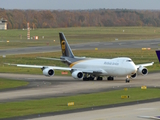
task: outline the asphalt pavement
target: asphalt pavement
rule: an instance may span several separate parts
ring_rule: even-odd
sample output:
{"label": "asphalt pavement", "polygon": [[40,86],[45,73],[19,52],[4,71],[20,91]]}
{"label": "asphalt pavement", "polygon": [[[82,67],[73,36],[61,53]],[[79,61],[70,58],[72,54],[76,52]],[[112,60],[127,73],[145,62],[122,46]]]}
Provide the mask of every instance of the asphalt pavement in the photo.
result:
{"label": "asphalt pavement", "polygon": [[[121,41],[105,42],[95,42],[91,43],[77,44],[71,44],[71,49],[76,50],[92,49],[94,50],[96,48],[101,49],[118,48],[152,48],[157,49],[159,48],[160,40],[158,39],[156,40],[136,40],[132,41],[132,40],[125,41]],[[38,53],[52,52],[61,51],[60,46],[39,46],[37,47],[28,47],[22,48],[8,49],[4,49],[0,50],[0,56],[5,55],[23,54]]]}

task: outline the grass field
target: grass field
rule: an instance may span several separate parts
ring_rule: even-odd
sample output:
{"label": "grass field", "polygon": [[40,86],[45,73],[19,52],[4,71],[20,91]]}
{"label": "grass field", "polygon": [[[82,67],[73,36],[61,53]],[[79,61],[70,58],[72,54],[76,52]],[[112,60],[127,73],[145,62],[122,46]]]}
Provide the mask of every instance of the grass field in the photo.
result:
{"label": "grass field", "polygon": [[12,80],[8,79],[0,78],[0,90],[4,89],[13,88],[24,86],[28,85],[28,82],[16,80]]}
{"label": "grass field", "polygon": [[[36,46],[44,46],[48,45],[52,46],[55,45],[59,45],[59,37],[58,33],[61,32],[63,32],[66,36],[67,39],[70,44],[80,43],[89,42],[95,42],[110,41],[114,41],[115,39],[122,40],[128,40],[155,39],[159,39],[160,37],[160,28],[158,27],[74,27],[70,28],[64,28],[44,29],[39,29],[31,30],[31,36],[39,36],[39,40],[27,40],[27,30],[14,30],[0,31],[0,39],[1,43],[0,45],[0,49],[11,48],[21,47]],[[21,38],[20,39],[20,34],[23,37]],[[44,39],[41,37],[44,36]],[[52,40],[56,40],[55,42]]]}
{"label": "grass field", "polygon": [[[79,50],[73,51],[76,56],[83,56],[97,58],[107,58],[122,57],[126,56],[132,58],[135,63],[138,64],[142,63],[155,62],[153,66],[149,67],[147,67],[149,70],[149,72],[159,71],[160,69],[160,65],[156,55],[155,50],[150,50],[132,49],[110,49],[102,50],[104,49],[100,49],[98,50]],[[40,53],[32,54],[18,55],[14,55],[6,56],[6,58],[1,58],[0,65],[0,72],[5,73],[18,73],[37,74],[42,74],[42,72],[40,69],[28,68],[23,68],[12,66],[5,65],[2,63],[10,63],[17,64],[15,63],[22,64],[26,64],[39,65],[62,66],[66,66],[66,65],[59,61],[46,60],[40,59],[35,58],[38,57],[53,57],[58,58],[61,56],[61,52],[52,52],[50,53]],[[56,71],[55,74],[57,75],[61,75],[61,71]]]}
{"label": "grass field", "polygon": [[[42,113],[52,112],[68,110],[80,108],[92,107],[97,106],[107,105],[114,104],[123,103],[127,102],[143,100],[156,98],[160,98],[160,89],[153,88],[149,88],[145,90],[141,90],[140,88],[129,88],[128,91],[121,90],[117,90],[108,92],[98,93],[83,95],[72,96],[66,97],[52,98],[37,100],[33,100],[20,102],[0,103],[0,118],[4,118],[17,116],[21,116],[33,114]],[[121,99],[121,95],[126,95],[130,97],[127,99]],[[73,102],[76,104],[73,106],[67,106],[68,101],[69,102]]]}

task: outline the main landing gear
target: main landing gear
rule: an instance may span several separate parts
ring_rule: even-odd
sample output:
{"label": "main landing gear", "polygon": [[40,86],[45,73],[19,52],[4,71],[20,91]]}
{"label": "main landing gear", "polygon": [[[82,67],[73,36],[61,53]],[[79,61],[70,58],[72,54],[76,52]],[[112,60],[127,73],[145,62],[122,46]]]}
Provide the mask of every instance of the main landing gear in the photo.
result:
{"label": "main landing gear", "polygon": [[[84,74],[83,81],[93,81],[95,78],[95,76],[91,75]],[[98,81],[102,81],[103,79],[103,77],[97,76],[96,79]]]}
{"label": "main landing gear", "polygon": [[102,81],[103,79],[103,77],[98,76],[97,79],[98,81]]}
{"label": "main landing gear", "polygon": [[93,81],[94,79],[94,77],[85,77],[84,76],[83,81]]}
{"label": "main landing gear", "polygon": [[[83,81],[93,81],[95,78],[95,76],[84,74]],[[96,79],[98,81],[102,81],[103,79],[103,77],[99,76],[97,76]],[[115,78],[110,76],[106,79],[109,81],[113,81],[114,79]]]}
{"label": "main landing gear", "polygon": [[90,75],[85,74],[83,78],[83,81],[93,81],[95,77]]}
{"label": "main landing gear", "polygon": [[113,81],[114,79],[115,78],[110,76],[106,79],[109,81]]}

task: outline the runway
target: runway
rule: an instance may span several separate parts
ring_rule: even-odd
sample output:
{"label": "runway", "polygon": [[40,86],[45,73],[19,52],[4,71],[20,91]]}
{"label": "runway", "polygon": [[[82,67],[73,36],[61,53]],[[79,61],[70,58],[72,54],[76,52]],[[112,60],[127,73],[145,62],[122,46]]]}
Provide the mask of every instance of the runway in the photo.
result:
{"label": "runway", "polygon": [[[98,48],[99,49],[116,48],[152,48],[157,49],[159,48],[160,40],[158,39],[156,40],[136,40],[132,41],[132,40],[125,41],[121,41],[105,42],[97,42],[81,44],[72,44],[70,45],[73,50],[77,50],[92,49]],[[5,55],[23,54],[37,53],[50,52],[60,51],[60,46],[41,46],[39,47],[28,47],[24,48],[10,49],[6,49],[0,50],[0,56]]]}

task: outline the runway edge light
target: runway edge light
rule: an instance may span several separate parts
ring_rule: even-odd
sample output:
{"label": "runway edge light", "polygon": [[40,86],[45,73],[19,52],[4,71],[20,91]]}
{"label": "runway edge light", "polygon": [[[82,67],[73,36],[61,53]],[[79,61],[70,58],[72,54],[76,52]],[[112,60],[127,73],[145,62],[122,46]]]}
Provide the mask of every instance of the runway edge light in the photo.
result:
{"label": "runway edge light", "polygon": [[127,95],[123,95],[122,94],[121,99],[126,99],[130,97]]}
{"label": "runway edge light", "polygon": [[142,91],[143,90],[147,89],[147,86],[141,86]]}
{"label": "runway edge light", "polygon": [[125,91],[129,90],[127,89],[129,88],[124,88]]}
{"label": "runway edge light", "polygon": [[66,104],[68,105],[66,106],[74,106],[74,102],[70,102]]}
{"label": "runway edge light", "polygon": [[142,50],[147,50],[147,48],[142,48]]}

